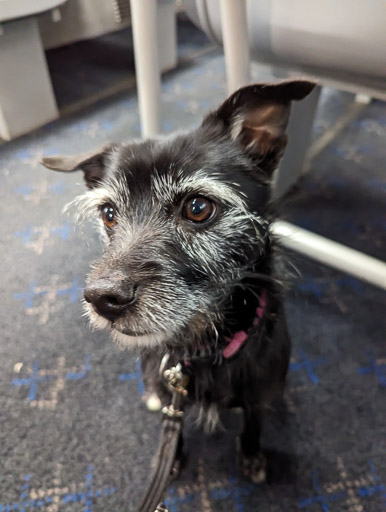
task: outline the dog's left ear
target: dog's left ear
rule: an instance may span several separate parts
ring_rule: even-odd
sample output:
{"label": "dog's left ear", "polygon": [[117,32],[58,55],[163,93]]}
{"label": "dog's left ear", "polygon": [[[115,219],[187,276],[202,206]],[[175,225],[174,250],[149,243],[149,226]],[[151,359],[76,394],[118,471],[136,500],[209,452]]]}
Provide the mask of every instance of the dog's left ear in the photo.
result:
{"label": "dog's left ear", "polygon": [[270,175],[276,169],[283,154],[287,141],[286,130],[289,118],[291,101],[304,99],[314,88],[316,84],[305,80],[293,80],[272,84],[257,84],[241,88],[234,93],[215,111],[209,114],[203,121],[203,125],[221,122],[223,128],[232,139],[240,143],[242,147],[266,174]]}
{"label": "dog's left ear", "polygon": [[73,172],[81,169],[84,173],[84,177],[88,188],[93,188],[99,184],[104,178],[107,163],[114,149],[118,147],[118,144],[112,143],[101,148],[89,152],[74,156],[65,156],[47,157],[43,158],[41,162],[46,168],[61,172]]}

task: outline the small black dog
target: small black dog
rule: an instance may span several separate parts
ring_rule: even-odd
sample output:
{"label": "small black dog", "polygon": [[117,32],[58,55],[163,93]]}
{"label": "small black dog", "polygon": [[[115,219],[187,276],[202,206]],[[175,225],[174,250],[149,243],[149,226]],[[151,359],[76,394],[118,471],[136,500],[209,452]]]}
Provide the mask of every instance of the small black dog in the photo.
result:
{"label": "small black dog", "polygon": [[82,217],[92,214],[99,217],[106,248],[104,255],[91,269],[84,294],[86,311],[93,327],[109,329],[115,341],[123,347],[139,346],[144,350],[142,359],[145,383],[154,403],[154,392],[163,401],[168,400],[167,392],[159,377],[159,365],[166,352],[172,362],[184,361],[193,375],[188,388],[190,398],[207,414],[208,423],[213,422],[222,408],[242,407],[245,421],[240,440],[244,473],[257,483],[265,477],[264,460],[260,452],[259,436],[262,412],[283,388],[288,366],[290,348],[275,261],[270,235],[270,181],[288,142],[285,133],[292,100],[301,100],[310,93],[315,84],[299,80],[272,84],[261,84],[244,87],[233,94],[215,111],[206,116],[200,127],[190,133],[130,143],[112,144],[96,152],[75,157],[44,158],[43,164],[50,169],[67,172],[82,169],[89,191],[75,201]]}

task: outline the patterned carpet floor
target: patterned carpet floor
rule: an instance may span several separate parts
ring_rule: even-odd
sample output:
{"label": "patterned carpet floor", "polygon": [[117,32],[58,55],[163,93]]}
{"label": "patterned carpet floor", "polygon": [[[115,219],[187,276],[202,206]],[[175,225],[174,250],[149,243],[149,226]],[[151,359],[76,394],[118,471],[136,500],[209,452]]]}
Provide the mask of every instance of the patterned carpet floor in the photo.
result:
{"label": "patterned carpet floor", "polygon": [[[100,254],[100,244],[89,225],[80,230],[62,211],[63,206],[84,189],[81,176],[53,174],[38,165],[42,155],[83,152],[109,141],[139,136],[139,121],[135,91],[128,91],[0,147],[1,278],[0,343],[0,511],[85,512],[115,512],[134,511],[148,480],[151,463],[158,441],[159,417],[146,411],[140,398],[143,388],[137,353],[120,352],[104,333],[90,333],[79,303],[88,264]],[[267,484],[254,486],[239,476],[236,465],[235,437],[240,429],[240,419],[234,413],[225,419],[227,430],[207,437],[190,424],[186,425],[188,458],[185,470],[168,492],[169,512],[345,512],[382,512],[386,510],[385,405],[386,371],[385,330],[385,295],[380,289],[290,253],[286,257],[300,274],[285,298],[293,347],[285,409],[271,413],[265,424],[262,443],[269,460]],[[386,182],[385,165],[386,105],[373,100],[312,162],[311,169],[287,200],[282,216],[301,226],[380,258],[385,257],[385,214]],[[163,76],[163,130],[167,132],[196,125],[207,110],[217,105],[224,97],[225,74],[222,53],[216,49]],[[314,141],[332,127],[353,101],[349,95],[325,88],[323,92],[313,134]],[[266,72],[254,64],[254,79],[264,80]],[[197,49],[208,44],[197,35]]]}

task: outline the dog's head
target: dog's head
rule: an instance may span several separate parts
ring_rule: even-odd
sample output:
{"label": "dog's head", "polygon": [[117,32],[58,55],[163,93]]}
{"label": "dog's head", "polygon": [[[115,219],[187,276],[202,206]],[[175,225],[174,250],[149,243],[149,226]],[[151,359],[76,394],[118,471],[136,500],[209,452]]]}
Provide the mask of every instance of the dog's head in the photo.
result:
{"label": "dog's head", "polygon": [[267,212],[270,179],[283,153],[287,140],[285,133],[292,100],[302,100],[313,88],[315,84],[305,81],[291,81],[273,85],[256,85],[243,88],[233,94],[216,110],[206,117],[199,128],[189,133],[139,142],[112,144],[96,152],[75,157],[44,158],[43,164],[50,169],[66,172],[82,170],[89,190],[75,201],[82,216],[98,216],[105,244],[104,256],[94,265],[88,277],[84,294],[86,309],[92,325],[98,328],[109,328],[117,342],[124,346],[141,345],[154,345],[183,338],[187,331],[197,336],[211,328],[216,329],[216,323],[221,317],[221,305],[242,277],[244,271],[264,257],[266,248]]}

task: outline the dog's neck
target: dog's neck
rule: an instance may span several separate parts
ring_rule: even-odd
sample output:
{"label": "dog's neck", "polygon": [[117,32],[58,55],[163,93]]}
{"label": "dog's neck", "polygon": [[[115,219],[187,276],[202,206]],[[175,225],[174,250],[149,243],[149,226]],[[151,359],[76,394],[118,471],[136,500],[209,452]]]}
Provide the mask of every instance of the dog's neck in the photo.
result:
{"label": "dog's neck", "polygon": [[260,299],[263,289],[269,292],[273,291],[273,284],[271,276],[271,256],[267,255],[263,260],[253,264],[245,273],[245,276],[235,288],[224,305],[225,316],[224,327],[231,332],[248,329],[252,324],[256,316],[256,308],[259,307]]}
{"label": "dog's neck", "polygon": [[218,313],[213,321],[200,335],[192,335],[191,331],[187,332],[182,344],[170,345],[167,349],[178,357],[188,360],[192,358],[204,358],[208,357],[217,360],[220,353],[221,358],[224,350],[237,335],[242,335],[245,342],[250,331],[262,328],[263,322],[260,322],[267,313],[267,303],[271,303],[271,299],[277,289],[272,277],[272,259],[270,250],[263,259],[251,264],[245,272],[245,276],[233,287],[231,292],[221,303]]}

